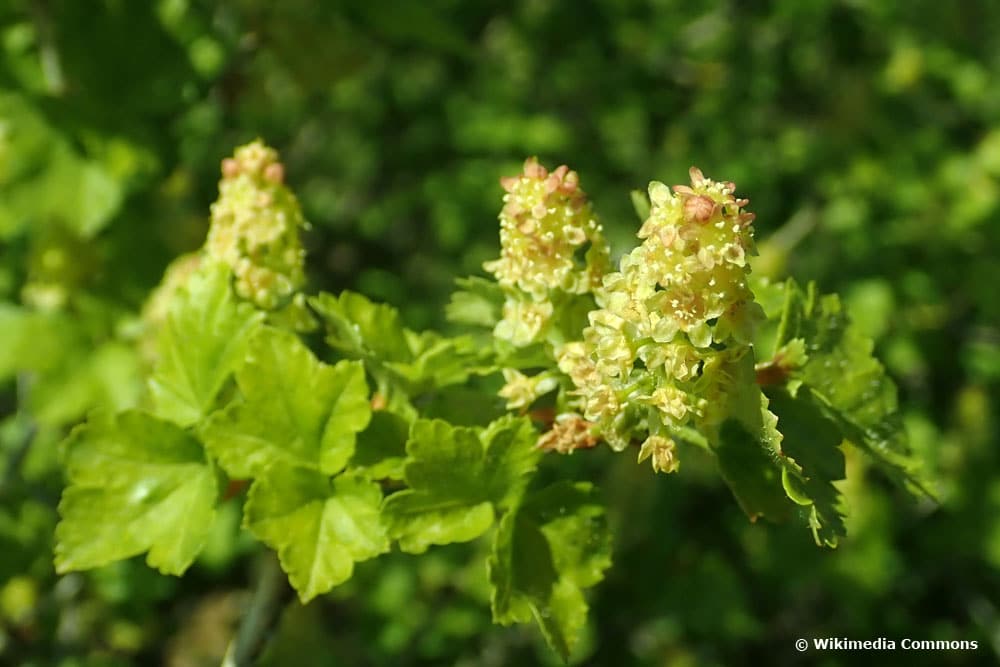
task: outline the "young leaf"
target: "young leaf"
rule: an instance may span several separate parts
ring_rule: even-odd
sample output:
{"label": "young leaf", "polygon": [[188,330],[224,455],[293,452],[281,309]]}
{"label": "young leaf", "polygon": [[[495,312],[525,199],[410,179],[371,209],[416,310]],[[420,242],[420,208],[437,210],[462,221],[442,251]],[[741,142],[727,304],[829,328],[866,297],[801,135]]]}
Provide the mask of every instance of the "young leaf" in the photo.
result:
{"label": "young leaf", "polygon": [[604,515],[604,508],[592,486],[586,483],[559,482],[527,497],[521,506],[505,515],[496,534],[492,556],[489,561],[489,579],[494,588],[491,599],[494,621],[503,624],[536,620],[550,646],[567,660],[586,620],[587,606],[582,590],[598,583],[611,563],[611,541]]}
{"label": "young leaf", "polygon": [[338,298],[325,292],[308,301],[325,322],[328,332],[327,342],[336,349],[353,358],[403,362],[410,361],[412,357],[398,311],[390,305],[374,303],[359,293],[343,291]]}
{"label": "young leaf", "polygon": [[456,323],[493,328],[502,317],[502,309],[505,298],[502,288],[497,282],[479,277],[468,277],[455,280],[460,289],[452,293],[450,300],[446,307],[446,316],[449,321]]}
{"label": "young leaf", "polygon": [[367,426],[371,412],[362,364],[344,360],[332,366],[320,362],[294,334],[264,326],[250,341],[247,362],[235,374],[242,398],[209,419],[201,432],[206,445],[226,472],[233,478],[245,478],[258,475],[271,463],[278,461],[312,467],[328,475],[341,472],[354,452],[356,434]]}
{"label": "young leaf", "polygon": [[835,547],[840,537],[847,535],[843,520],[845,510],[843,498],[833,482],[845,478],[845,459],[840,447],[842,439],[834,424],[827,420],[806,394],[801,394],[795,398],[779,390],[771,398],[770,407],[778,416],[778,425],[784,437],[783,441],[784,451],[795,460],[802,470],[801,476],[785,474],[783,480],[787,493],[795,502],[808,508],[807,519],[817,545]]}
{"label": "young leaf", "polygon": [[337,298],[324,293],[310,302],[325,321],[328,331],[327,344],[349,357],[363,360],[378,384],[379,391],[387,394],[391,402],[398,399],[397,393],[412,396],[439,388],[465,382],[471,374],[493,372],[494,365],[485,365],[491,352],[477,344],[470,335],[451,338],[429,331],[418,333],[402,327],[397,310],[385,304],[376,304],[359,294],[344,292]]}
{"label": "young leaf", "polygon": [[873,342],[853,326],[836,295],[819,296],[814,284],[810,284],[805,293],[790,279],[786,284],[786,303],[777,340],[778,348],[794,338],[804,339],[807,360],[791,379],[802,384],[810,393],[816,404],[836,425],[844,437],[870,454],[876,462],[889,476],[912,490],[931,496],[927,481],[921,476],[918,464],[911,456],[897,406],[896,388],[880,363],[872,354]]}
{"label": "young leaf", "polygon": [[365,430],[358,434],[354,457],[350,460],[351,469],[360,473],[371,479],[403,479],[403,470],[406,454],[406,442],[408,438],[409,425],[402,417],[386,410],[377,410],[372,413],[371,421]]}
{"label": "young leaf", "polygon": [[74,430],[67,443],[66,468],[68,483],[59,506],[61,520],[56,531],[55,564],[59,572],[92,568],[148,551],[147,563],[164,573],[179,575],[190,565],[204,544],[214,517],[218,490],[215,472],[199,443],[176,425],[139,411],[128,411],[115,416],[95,414],[88,423]]}
{"label": "young leaf", "polygon": [[159,360],[149,384],[156,414],[184,426],[195,424],[211,412],[217,396],[229,377],[244,360],[249,338],[264,317],[248,304],[238,302],[230,286],[230,274],[223,266],[211,264],[193,276],[172,305],[159,340]]}
{"label": "young leaf", "polygon": [[747,353],[731,369],[737,391],[728,397],[730,417],[722,423],[717,442],[710,442],[716,455],[721,474],[742,508],[753,522],[760,516],[779,521],[786,517],[791,509],[782,486],[782,475],[798,475],[794,461],[787,458],[781,449],[782,435],[776,427],[776,417],[768,410],[768,400],[754,381],[753,355]]}
{"label": "young leaf", "polygon": [[391,537],[398,539],[403,550],[414,553],[424,552],[430,544],[444,544],[471,540],[485,532],[493,522],[494,506],[509,507],[518,502],[540,455],[535,446],[535,433],[528,420],[504,417],[483,430],[453,426],[441,420],[417,420],[412,426],[407,448],[409,459],[404,469],[404,476],[410,488],[392,495],[386,500],[383,511]]}
{"label": "young leaf", "polygon": [[372,558],[388,550],[389,542],[378,516],[382,495],[379,485],[351,475],[341,475],[331,480],[325,475],[311,469],[279,463],[270,467],[251,487],[245,509],[244,524],[256,537],[277,550],[281,564],[303,604],[352,577],[354,563]]}

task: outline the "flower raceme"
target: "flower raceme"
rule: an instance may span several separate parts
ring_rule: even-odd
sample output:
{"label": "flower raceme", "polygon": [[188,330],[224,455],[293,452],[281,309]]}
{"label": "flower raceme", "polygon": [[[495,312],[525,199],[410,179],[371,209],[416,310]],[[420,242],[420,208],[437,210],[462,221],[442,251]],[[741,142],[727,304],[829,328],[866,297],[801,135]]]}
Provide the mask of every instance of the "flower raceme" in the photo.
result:
{"label": "flower raceme", "polygon": [[306,224],[296,197],[284,183],[284,169],[275,151],[258,140],[237,149],[233,157],[223,160],[218,200],[211,206],[211,224],[206,245],[208,256],[227,265],[233,270],[236,294],[263,309],[272,310],[284,304],[304,283],[304,251],[298,233]]}
{"label": "flower raceme", "polygon": [[566,295],[586,294],[599,285],[608,263],[608,245],[584,191],[580,188],[578,174],[564,165],[550,172],[533,157],[525,161],[522,174],[500,179],[505,192],[500,218],[501,255],[499,259],[485,263],[484,268],[495,276],[506,295],[502,320],[494,331],[497,336],[519,346],[544,340],[548,323],[557,315],[557,307]]}
{"label": "flower raceme", "polygon": [[621,259],[619,271],[606,274],[594,293],[598,308],[591,312],[581,340],[570,342],[558,349],[558,367],[572,380],[569,405],[592,423],[595,433],[619,451],[633,442],[641,443],[640,460],[651,458],[655,470],[676,471],[675,435],[692,426],[711,441],[725,416],[726,396],[734,390],[735,365],[750,351],[753,329],[764,316],[748,285],[748,256],[754,254],[752,215],[744,210],[748,200],[735,198],[733,183],[709,180],[696,168],[690,169],[691,184],[670,187],[655,181],[649,187],[651,210],[638,235],[643,243]]}
{"label": "flower raceme", "polygon": [[[608,250],[602,232],[584,192],[580,187],[577,173],[562,165],[550,173],[532,157],[525,162],[522,174],[500,180],[505,191],[503,208],[500,216],[501,259],[486,263],[485,268],[496,276],[503,287],[516,287],[542,301],[555,289],[573,293],[585,293],[600,282]],[[579,253],[588,243],[590,248],[581,267]]]}

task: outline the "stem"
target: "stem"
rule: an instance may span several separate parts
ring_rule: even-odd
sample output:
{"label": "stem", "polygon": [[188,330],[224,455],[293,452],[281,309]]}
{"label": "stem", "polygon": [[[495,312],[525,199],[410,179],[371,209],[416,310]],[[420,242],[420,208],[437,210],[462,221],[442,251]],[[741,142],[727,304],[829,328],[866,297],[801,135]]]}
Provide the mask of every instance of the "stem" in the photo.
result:
{"label": "stem", "polygon": [[268,550],[263,556],[258,572],[256,586],[249,606],[223,660],[221,667],[250,667],[263,648],[272,628],[276,624],[280,610],[289,591],[287,580],[275,553]]}
{"label": "stem", "polygon": [[37,430],[37,425],[30,415],[28,409],[28,403],[31,386],[33,379],[32,375],[28,373],[21,373],[17,375],[16,386],[17,414],[19,419],[24,425],[24,431],[21,441],[9,457],[3,477],[0,481],[0,493],[6,490],[19,478],[22,465],[34,441]]}
{"label": "stem", "polygon": [[33,0],[30,5],[33,22],[37,33],[42,70],[48,91],[51,95],[60,96],[65,92],[65,81],[59,53],[55,40],[50,13],[46,0]]}

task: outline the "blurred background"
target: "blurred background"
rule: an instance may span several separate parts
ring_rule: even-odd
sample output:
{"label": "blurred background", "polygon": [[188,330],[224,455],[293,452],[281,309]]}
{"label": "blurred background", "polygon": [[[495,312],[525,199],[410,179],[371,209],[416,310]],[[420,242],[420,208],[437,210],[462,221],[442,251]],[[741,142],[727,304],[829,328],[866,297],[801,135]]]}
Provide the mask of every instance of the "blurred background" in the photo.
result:
{"label": "blurred background", "polygon": [[[777,279],[789,275],[842,294],[896,381],[910,439],[938,484],[942,505],[914,502],[852,454],[848,459],[849,538],[835,551],[818,549],[801,525],[750,525],[716,475],[694,466],[673,477],[655,476],[629,459],[600,453],[560,460],[562,473],[589,476],[604,488],[616,532],[615,567],[591,595],[591,619],[577,664],[653,666],[837,664],[988,665],[1000,662],[1000,216],[1000,3],[861,0],[613,0],[397,1],[4,0],[0,16],[0,664],[32,666],[218,665],[254,576],[254,546],[239,536],[239,499],[224,505],[209,547],[183,579],[164,578],[135,559],[83,574],[56,577],[50,556],[61,478],[58,442],[95,405],[129,406],[138,399],[143,360],[134,350],[139,310],[171,259],[202,244],[223,156],[258,135],[279,149],[308,218],[310,290],[352,289],[399,306],[411,327],[440,327],[454,277],[476,273],[497,251],[498,178],[535,154],[550,168],[564,162],[578,171],[618,255],[632,246],[639,222],[628,195],[654,179],[682,183],[692,163],[751,199],[761,250],[754,271]],[[419,559],[395,553],[361,565],[352,581],[307,607],[288,606],[265,658],[270,665],[556,665],[533,628],[490,625],[482,544],[439,548]],[[795,638],[824,637],[977,640],[976,652],[797,654]]]}

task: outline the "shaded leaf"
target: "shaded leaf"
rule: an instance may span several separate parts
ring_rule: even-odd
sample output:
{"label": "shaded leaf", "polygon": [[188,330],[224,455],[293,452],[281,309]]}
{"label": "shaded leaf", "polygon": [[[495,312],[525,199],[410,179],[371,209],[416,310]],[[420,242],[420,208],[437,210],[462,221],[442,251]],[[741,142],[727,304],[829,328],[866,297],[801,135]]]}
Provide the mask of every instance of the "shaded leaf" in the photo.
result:
{"label": "shaded leaf", "polygon": [[403,470],[406,457],[406,444],[409,432],[409,424],[400,416],[385,410],[378,410],[373,412],[367,428],[358,434],[354,455],[350,462],[352,470],[359,472],[372,479],[403,479]]}
{"label": "shaded leaf", "polygon": [[836,294],[820,296],[812,283],[804,292],[790,279],[786,284],[786,301],[777,341],[779,348],[795,338],[804,340],[807,361],[790,378],[809,391],[815,403],[837,427],[844,438],[866,451],[890,477],[915,492],[933,496],[916,460],[912,458],[898,409],[896,387],[872,352],[875,344],[852,325]]}
{"label": "shaded leaf", "polygon": [[846,532],[843,519],[845,512],[843,496],[833,483],[846,477],[844,455],[840,448],[842,438],[836,426],[828,420],[806,394],[793,398],[785,392],[776,392],[771,398],[770,407],[778,416],[778,425],[784,437],[783,446],[786,453],[793,458],[802,470],[801,476],[785,475],[784,484],[790,499],[807,508],[807,520],[818,545],[835,547]]}
{"label": "shaded leaf", "polygon": [[794,461],[787,458],[781,448],[782,434],[776,429],[776,417],[768,410],[768,400],[754,381],[753,354],[745,354],[730,370],[733,377],[732,385],[736,390],[727,397],[730,407],[724,412],[730,416],[722,423],[717,441],[710,444],[717,457],[720,472],[742,508],[753,522],[761,516],[774,520],[786,519],[792,509],[783,490],[782,475],[798,475]]}
{"label": "shaded leaf", "polygon": [[496,534],[489,566],[489,577],[492,585],[491,606],[495,622],[506,624],[536,620],[550,646],[564,658],[568,658],[586,621],[587,604],[582,590],[598,583],[611,563],[611,541],[604,514],[604,508],[591,484],[559,482],[526,497],[521,506],[505,515]]}

